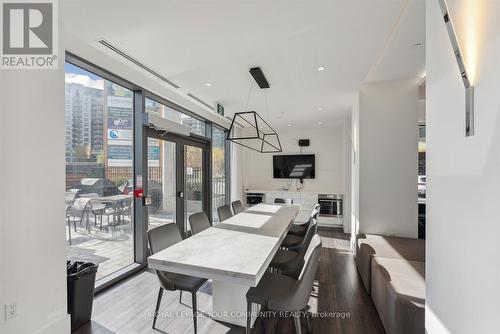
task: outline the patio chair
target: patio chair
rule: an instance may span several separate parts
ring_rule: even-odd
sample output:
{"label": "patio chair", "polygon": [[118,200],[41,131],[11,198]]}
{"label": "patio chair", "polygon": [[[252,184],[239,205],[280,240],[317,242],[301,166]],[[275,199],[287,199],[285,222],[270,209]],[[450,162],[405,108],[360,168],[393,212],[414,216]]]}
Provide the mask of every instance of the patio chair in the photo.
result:
{"label": "patio chair", "polygon": [[[102,229],[102,216],[107,216],[107,222],[108,226],[116,227],[118,225],[117,224],[116,220],[118,211],[119,203],[118,201],[104,201],[105,205],[105,206],[101,213],[101,231]],[[112,216],[112,223],[110,223],[110,216]]]}
{"label": "patio chair", "polygon": [[[90,204],[91,210],[94,215],[94,225],[97,227],[98,220],[100,224],[100,229],[102,232],[102,218],[106,213],[106,209],[109,205],[109,203],[108,202],[97,199],[91,199]],[[108,223],[109,221],[109,215],[108,217]]]}
{"label": "patio chair", "polygon": [[118,200],[115,204],[115,214],[117,218],[117,225],[118,225],[125,222],[125,216],[131,217],[132,199],[133,198],[125,198],[127,199]]}
{"label": "patio chair", "polygon": [[90,198],[80,197],[73,202],[66,210],[66,219],[68,224],[70,244],[71,244],[71,223],[73,222],[75,233],[76,231],[76,224],[77,222],[81,225],[85,214],[87,214],[87,226],[88,224],[88,213]]}

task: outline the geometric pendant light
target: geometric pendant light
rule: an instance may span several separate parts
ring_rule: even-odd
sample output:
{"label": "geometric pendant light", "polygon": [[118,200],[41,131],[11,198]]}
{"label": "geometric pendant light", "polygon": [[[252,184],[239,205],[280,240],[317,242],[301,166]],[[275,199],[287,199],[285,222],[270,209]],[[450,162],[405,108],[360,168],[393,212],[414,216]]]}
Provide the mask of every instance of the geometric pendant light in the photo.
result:
{"label": "geometric pendant light", "polygon": [[[275,153],[282,152],[282,149],[278,134],[276,132],[256,111],[243,111],[234,114],[230,128],[227,135],[227,140],[261,153]],[[270,87],[260,67],[250,68],[250,73],[261,89],[266,89]],[[252,82],[247,103],[247,109],[252,90],[253,84]],[[267,106],[267,94],[266,96],[266,108]]]}
{"label": "geometric pendant light", "polygon": [[273,153],[282,152],[282,148],[280,142],[279,137],[275,130],[255,111],[247,111],[243,112],[235,113],[229,130],[227,136],[227,140],[261,153]]}

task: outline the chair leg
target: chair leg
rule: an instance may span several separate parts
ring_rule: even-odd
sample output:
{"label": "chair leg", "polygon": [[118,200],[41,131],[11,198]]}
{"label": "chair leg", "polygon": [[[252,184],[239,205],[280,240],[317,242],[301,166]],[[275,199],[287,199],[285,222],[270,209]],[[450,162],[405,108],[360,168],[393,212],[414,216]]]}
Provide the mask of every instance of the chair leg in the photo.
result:
{"label": "chair leg", "polygon": [[304,314],[306,319],[307,327],[308,332],[310,333],[312,330],[310,321],[309,316],[307,312],[307,311],[306,307],[304,310]]}
{"label": "chair leg", "polygon": [[159,290],[156,306],[154,316],[152,328],[155,329],[155,326],[159,310],[161,302],[163,292],[163,288],[160,287]]}
{"label": "chair leg", "polygon": [[251,324],[252,316],[251,311],[252,313],[252,302],[248,301],[247,302],[247,319],[246,330],[246,334],[250,334],[251,328]]}
{"label": "chair leg", "polygon": [[194,333],[197,334],[197,312],[198,314],[197,307],[197,299],[196,295],[197,291],[193,291],[192,294],[192,301],[193,319],[194,329]]}
{"label": "chair leg", "polygon": [[71,236],[71,225],[69,217],[67,218],[68,226],[69,241],[69,245],[73,244],[72,243]]}
{"label": "chair leg", "polygon": [[296,330],[296,334],[301,334],[301,330],[300,317],[300,313],[298,312],[297,311],[294,315],[294,321]]}
{"label": "chair leg", "polygon": [[182,290],[180,290],[179,303],[182,303]]}
{"label": "chair leg", "polygon": [[89,212],[87,212],[86,221],[86,230],[87,228],[89,235],[91,231],[91,226],[90,221]]}

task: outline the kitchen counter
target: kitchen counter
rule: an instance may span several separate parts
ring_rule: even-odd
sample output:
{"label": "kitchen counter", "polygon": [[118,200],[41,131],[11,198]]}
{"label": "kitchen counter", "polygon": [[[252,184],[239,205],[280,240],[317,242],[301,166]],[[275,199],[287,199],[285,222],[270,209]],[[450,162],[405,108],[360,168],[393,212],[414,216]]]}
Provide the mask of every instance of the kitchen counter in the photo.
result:
{"label": "kitchen counter", "polygon": [[244,190],[245,193],[291,193],[295,194],[299,193],[306,194],[338,194],[342,195],[343,194],[338,192],[332,191],[304,191],[298,190],[300,191],[294,190],[263,190],[247,189],[249,190]]}
{"label": "kitchen counter", "polygon": [[[318,194],[325,194],[344,195],[330,191],[318,192],[320,191],[299,191],[293,190],[289,191],[285,190],[269,190],[249,189],[244,191],[247,194],[258,193],[263,194],[262,199],[264,203],[270,204],[274,203],[275,198],[291,199],[294,204],[300,205],[300,209],[296,219],[297,222],[306,222],[309,220],[311,212],[315,205],[318,204]],[[318,221],[318,226],[335,227],[343,227],[343,218],[341,217],[322,215],[320,214]]]}

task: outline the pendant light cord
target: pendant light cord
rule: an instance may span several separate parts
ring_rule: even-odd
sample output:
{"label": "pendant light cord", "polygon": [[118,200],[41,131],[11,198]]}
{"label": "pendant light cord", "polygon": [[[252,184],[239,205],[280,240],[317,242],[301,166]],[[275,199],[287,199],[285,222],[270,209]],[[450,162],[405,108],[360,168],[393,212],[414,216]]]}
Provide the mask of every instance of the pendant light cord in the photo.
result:
{"label": "pendant light cord", "polygon": [[247,99],[245,111],[250,111],[248,110],[249,104],[250,99],[254,84],[253,80],[251,83],[251,85]]}
{"label": "pendant light cord", "polygon": [[266,109],[266,113],[267,121],[270,121],[269,114],[269,110],[268,97],[267,90],[265,90],[265,97]]}

